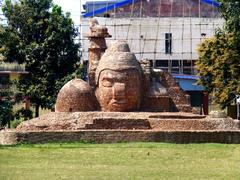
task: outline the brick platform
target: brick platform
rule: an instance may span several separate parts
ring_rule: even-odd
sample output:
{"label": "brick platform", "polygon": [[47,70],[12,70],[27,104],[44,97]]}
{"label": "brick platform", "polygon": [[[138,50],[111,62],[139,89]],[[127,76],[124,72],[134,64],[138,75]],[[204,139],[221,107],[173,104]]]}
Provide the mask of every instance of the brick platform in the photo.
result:
{"label": "brick platform", "polygon": [[54,113],[50,113],[34,119],[27,121],[22,122],[16,129],[21,132],[28,131],[51,131],[66,130],[70,131],[74,130],[95,129],[113,129],[117,130],[121,129],[130,130],[141,130],[146,129],[162,131],[163,130],[170,130],[174,131],[183,130],[240,130],[240,125],[239,121],[228,118],[211,118],[199,115],[188,113],[164,113],[142,112],[130,112],[126,113],[120,112],[86,112],[64,113]]}
{"label": "brick platform", "polygon": [[61,142],[83,141],[101,143],[130,142],[160,142],[183,143],[240,143],[240,121],[225,117],[221,118],[216,116],[209,117],[187,113],[164,113],[142,112],[118,113],[120,112],[87,112],[65,113],[58,113],[50,113],[34,119],[21,123],[16,130],[10,130],[0,131],[0,144],[34,143]]}

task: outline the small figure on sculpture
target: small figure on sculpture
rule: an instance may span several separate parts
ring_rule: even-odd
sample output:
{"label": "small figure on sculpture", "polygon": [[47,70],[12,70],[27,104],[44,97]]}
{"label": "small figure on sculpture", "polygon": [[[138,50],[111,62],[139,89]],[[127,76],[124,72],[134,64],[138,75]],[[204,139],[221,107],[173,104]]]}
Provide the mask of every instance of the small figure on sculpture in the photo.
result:
{"label": "small figure on sculpture", "polygon": [[90,30],[89,36],[97,36],[95,37],[100,36],[104,34],[106,35],[108,34],[108,30],[105,26],[99,25],[99,23],[95,18],[91,18],[89,22]]}

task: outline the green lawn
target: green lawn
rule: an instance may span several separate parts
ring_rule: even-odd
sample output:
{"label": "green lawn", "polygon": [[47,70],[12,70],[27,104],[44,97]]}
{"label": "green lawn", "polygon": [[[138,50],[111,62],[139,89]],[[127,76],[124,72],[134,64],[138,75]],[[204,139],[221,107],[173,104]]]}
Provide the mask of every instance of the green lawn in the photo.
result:
{"label": "green lawn", "polygon": [[0,179],[14,179],[12,180],[20,179],[24,180],[31,179],[39,179],[43,180],[48,179],[121,179],[195,179],[240,179],[240,145],[208,144],[190,144],[186,145],[174,144],[152,143],[131,143],[109,144],[94,144],[72,143],[66,144],[53,144],[31,145],[21,145],[9,147],[5,146],[0,146]]}

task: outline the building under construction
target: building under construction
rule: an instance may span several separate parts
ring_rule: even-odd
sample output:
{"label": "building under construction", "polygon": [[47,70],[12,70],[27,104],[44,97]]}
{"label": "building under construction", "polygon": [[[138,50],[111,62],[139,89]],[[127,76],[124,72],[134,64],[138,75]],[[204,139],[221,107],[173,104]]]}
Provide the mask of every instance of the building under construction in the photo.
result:
{"label": "building under construction", "polygon": [[135,53],[138,59],[149,59],[155,68],[161,68],[175,74],[187,74],[194,75],[196,72],[194,67],[196,58],[198,60],[198,55],[196,49],[203,39],[213,36],[216,29],[223,26],[223,21],[220,17],[218,10],[218,5],[215,1],[189,0],[129,0],[121,1],[117,0],[115,4],[113,1],[103,1],[97,2],[103,6],[95,6],[100,8],[90,12],[87,10],[95,8],[94,2],[89,2],[85,5],[86,11],[82,18],[82,35],[83,59],[87,61],[88,41],[84,37],[88,30],[88,22],[90,17],[97,17],[100,24],[107,26],[113,38],[112,38],[107,41],[118,40],[127,40],[132,50]]}

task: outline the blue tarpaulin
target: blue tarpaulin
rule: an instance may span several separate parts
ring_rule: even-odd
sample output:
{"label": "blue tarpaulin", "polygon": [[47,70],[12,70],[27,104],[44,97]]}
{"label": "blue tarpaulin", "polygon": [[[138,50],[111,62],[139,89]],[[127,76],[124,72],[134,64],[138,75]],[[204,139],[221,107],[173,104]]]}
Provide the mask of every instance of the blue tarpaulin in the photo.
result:
{"label": "blue tarpaulin", "polygon": [[185,91],[203,91],[204,89],[204,87],[199,85],[197,85],[197,81],[199,78],[199,76],[191,75],[174,74],[172,74],[175,79],[179,84],[181,88]]}
{"label": "blue tarpaulin", "polygon": [[199,78],[199,76],[191,75],[177,74],[173,74],[172,73],[173,77],[181,79],[185,79],[198,80]]}
{"label": "blue tarpaulin", "polygon": [[[124,0],[122,1],[114,3],[116,4],[107,5],[106,7],[98,9],[94,11],[90,12],[88,12],[84,14],[83,15],[84,18],[90,17],[94,17],[93,16],[98,14],[102,14],[106,12],[114,9],[117,8],[121,7],[125,5],[135,3],[139,1],[140,0]],[[200,0],[204,3],[208,3],[206,4],[212,5],[216,7],[219,7],[220,5],[219,3],[213,0]]]}

